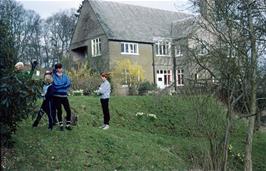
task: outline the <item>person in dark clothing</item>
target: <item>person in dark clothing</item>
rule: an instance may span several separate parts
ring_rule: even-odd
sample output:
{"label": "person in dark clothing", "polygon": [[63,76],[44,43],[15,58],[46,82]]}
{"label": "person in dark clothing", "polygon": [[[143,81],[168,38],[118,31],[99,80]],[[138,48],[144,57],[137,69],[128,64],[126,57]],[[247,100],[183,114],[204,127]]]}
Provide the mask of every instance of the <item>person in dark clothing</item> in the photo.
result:
{"label": "person in dark clothing", "polygon": [[56,90],[53,97],[55,106],[57,113],[57,117],[59,122],[60,130],[64,131],[64,125],[62,119],[62,104],[66,112],[66,128],[67,130],[71,130],[72,129],[70,123],[71,125],[71,111],[68,99],[68,93],[67,95],[68,89],[69,89],[71,84],[70,80],[67,75],[63,73],[63,71],[62,64],[59,63],[55,65],[55,67],[53,75],[53,80],[54,80],[53,84]]}
{"label": "person in dark clothing", "polygon": [[41,119],[45,112],[47,114],[48,118],[48,129],[52,130],[54,124],[56,120],[54,103],[53,102],[53,95],[55,91],[55,87],[52,84],[53,81],[52,72],[46,72],[44,78],[45,86],[44,84],[43,91],[44,91],[42,95],[44,98],[43,102],[42,103],[41,107],[37,115],[37,117],[34,122],[32,126],[35,127],[37,127]]}

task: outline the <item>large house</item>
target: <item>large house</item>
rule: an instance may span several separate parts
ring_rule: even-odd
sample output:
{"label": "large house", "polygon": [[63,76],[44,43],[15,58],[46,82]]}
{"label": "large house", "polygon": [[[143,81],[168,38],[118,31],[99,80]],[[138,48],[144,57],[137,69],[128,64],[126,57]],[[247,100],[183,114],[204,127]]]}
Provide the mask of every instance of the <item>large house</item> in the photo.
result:
{"label": "large house", "polygon": [[[174,73],[176,74],[176,82],[177,86],[183,86],[185,83],[184,78],[189,77],[194,77],[196,73],[192,73],[188,66],[184,65],[182,61],[186,58],[187,53],[182,49],[189,44],[187,37],[192,31],[194,16],[188,14],[157,9],[106,1],[98,1],[84,0],[80,11],[80,15],[75,29],[70,48],[75,59],[80,60],[87,59],[93,69],[100,71],[110,71],[115,65],[116,61],[124,59],[130,59],[136,64],[141,65],[145,72],[145,79],[156,84],[160,88],[164,88],[173,83]],[[170,50],[172,46],[174,49]]]}

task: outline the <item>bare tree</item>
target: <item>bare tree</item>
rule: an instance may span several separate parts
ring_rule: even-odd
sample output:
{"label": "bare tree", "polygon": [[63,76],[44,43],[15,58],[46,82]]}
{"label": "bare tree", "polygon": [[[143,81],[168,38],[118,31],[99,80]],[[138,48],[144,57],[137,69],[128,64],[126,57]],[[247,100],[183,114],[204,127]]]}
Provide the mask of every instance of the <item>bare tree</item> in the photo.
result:
{"label": "bare tree", "polygon": [[43,30],[44,47],[45,55],[46,53],[46,58],[48,61],[52,59],[52,63],[61,62],[63,58],[63,57],[68,56],[67,55],[69,51],[69,47],[73,32],[76,22],[77,19],[75,15],[75,9],[70,9],[72,10],[68,10],[57,13],[46,20],[44,24],[45,26]]}
{"label": "bare tree", "polygon": [[25,10],[21,4],[13,0],[1,0],[0,4],[1,8],[1,18],[11,26],[10,32],[13,37],[15,44],[15,55],[17,59],[27,63],[28,62],[29,62],[33,59],[40,59],[40,43],[39,45],[40,39],[40,24],[39,26],[40,17],[38,14],[33,11],[29,10]]}
{"label": "bare tree", "polygon": [[192,53],[195,62],[217,80],[219,80],[219,87],[226,99],[228,112],[227,121],[227,125],[225,133],[224,145],[223,170],[227,170],[227,151],[228,147],[230,130],[232,123],[232,115],[234,110],[239,109],[249,120],[248,132],[246,141],[245,156],[245,170],[252,170],[252,162],[251,158],[252,146],[252,139],[254,131],[254,125],[257,105],[256,102],[258,59],[263,56],[263,52],[265,52],[265,25],[266,21],[265,16],[265,2],[261,1],[219,0],[193,0],[194,5],[201,14],[202,20],[199,21],[200,28],[211,35],[212,41],[207,41],[195,36],[194,39],[198,43],[202,45],[207,49],[208,54],[199,57],[196,53]]}

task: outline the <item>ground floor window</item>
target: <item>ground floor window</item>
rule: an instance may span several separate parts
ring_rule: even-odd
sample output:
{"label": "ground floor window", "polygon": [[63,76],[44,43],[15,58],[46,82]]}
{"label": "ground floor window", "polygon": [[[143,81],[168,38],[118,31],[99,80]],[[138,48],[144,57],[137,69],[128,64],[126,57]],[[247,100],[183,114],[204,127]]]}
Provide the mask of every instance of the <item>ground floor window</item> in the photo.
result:
{"label": "ground floor window", "polygon": [[[157,87],[162,89],[166,87],[171,85],[173,81],[173,77],[172,70],[164,69],[160,69],[156,71],[156,81]],[[184,86],[184,70],[182,69],[177,69],[176,72],[176,85],[179,86]]]}
{"label": "ground floor window", "polygon": [[122,74],[122,85],[123,87],[127,87],[130,81],[130,77],[129,73],[127,69],[124,69],[123,73]]}

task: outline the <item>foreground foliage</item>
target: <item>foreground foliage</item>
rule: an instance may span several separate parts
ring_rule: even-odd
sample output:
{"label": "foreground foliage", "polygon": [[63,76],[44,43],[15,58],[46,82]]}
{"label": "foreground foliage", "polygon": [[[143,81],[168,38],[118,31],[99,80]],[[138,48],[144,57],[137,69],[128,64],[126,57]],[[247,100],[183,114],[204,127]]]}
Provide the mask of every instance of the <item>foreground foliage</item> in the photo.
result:
{"label": "foreground foliage", "polygon": [[1,128],[1,146],[9,146],[13,144],[10,142],[11,134],[15,132],[17,127],[17,122],[20,121],[28,116],[34,107],[34,103],[37,99],[38,94],[40,85],[37,81],[32,80],[27,75],[27,73],[19,73],[14,71],[14,64],[16,61],[14,54],[14,41],[9,31],[9,25],[1,20],[0,25],[0,39],[1,37],[0,46],[1,51],[0,56],[1,61],[0,74],[0,83],[1,81],[0,90],[0,116],[1,120],[0,124]]}

